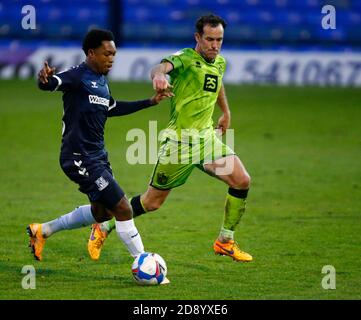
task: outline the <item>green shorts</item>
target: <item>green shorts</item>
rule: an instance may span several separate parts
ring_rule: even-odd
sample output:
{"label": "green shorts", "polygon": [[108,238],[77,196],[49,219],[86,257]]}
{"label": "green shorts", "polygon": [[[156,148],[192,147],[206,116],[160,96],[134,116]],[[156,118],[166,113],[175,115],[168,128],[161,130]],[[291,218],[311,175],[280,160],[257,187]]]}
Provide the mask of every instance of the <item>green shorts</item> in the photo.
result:
{"label": "green shorts", "polygon": [[158,153],[158,161],[154,168],[151,180],[150,185],[158,189],[165,190],[174,188],[184,184],[194,168],[195,166],[204,172],[204,164],[210,163],[220,158],[236,154],[233,150],[219,139],[213,131],[211,134],[204,138],[200,138],[196,141],[191,141],[188,143],[177,141],[168,138],[160,143],[160,149]]}

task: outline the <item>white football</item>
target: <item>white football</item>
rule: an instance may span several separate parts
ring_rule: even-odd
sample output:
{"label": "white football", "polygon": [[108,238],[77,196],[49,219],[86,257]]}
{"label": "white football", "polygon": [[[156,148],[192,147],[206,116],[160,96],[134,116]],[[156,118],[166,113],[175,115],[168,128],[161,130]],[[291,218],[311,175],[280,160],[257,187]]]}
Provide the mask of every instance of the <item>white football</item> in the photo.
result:
{"label": "white football", "polygon": [[132,265],[132,273],[135,280],[138,284],[145,285],[156,285],[167,282],[166,276],[167,274],[167,267],[165,262],[163,258],[159,254],[147,252],[144,252],[136,257]]}

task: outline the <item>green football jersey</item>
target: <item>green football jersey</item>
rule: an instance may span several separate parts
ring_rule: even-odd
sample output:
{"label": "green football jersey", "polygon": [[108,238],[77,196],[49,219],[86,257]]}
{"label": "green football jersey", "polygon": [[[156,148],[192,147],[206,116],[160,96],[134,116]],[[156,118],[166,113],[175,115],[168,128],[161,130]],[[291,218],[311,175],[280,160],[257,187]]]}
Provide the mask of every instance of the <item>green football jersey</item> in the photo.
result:
{"label": "green football jersey", "polygon": [[171,55],[161,60],[171,62],[174,68],[169,74],[171,83],[175,96],[171,98],[170,120],[166,129],[174,130],[177,134],[177,138],[180,138],[180,134],[188,133],[191,137],[198,134],[202,136],[212,129],[213,122],[212,117],[219,91],[222,85],[222,80],[226,67],[226,62],[223,56],[218,55],[213,63],[208,62],[197,52],[194,49],[186,48]]}

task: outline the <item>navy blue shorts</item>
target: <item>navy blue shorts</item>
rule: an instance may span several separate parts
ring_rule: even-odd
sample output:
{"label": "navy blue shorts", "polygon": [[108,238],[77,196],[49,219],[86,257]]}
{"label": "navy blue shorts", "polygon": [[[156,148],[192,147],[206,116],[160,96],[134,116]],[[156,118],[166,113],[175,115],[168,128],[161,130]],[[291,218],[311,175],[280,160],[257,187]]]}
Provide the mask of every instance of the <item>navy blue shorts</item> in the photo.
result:
{"label": "navy blue shorts", "polygon": [[97,159],[87,158],[75,155],[73,159],[60,159],[60,164],[63,171],[71,180],[79,185],[79,190],[87,195],[91,202],[97,202],[103,204],[106,208],[111,209],[123,198],[124,192],[113,177],[112,170],[106,156]]}

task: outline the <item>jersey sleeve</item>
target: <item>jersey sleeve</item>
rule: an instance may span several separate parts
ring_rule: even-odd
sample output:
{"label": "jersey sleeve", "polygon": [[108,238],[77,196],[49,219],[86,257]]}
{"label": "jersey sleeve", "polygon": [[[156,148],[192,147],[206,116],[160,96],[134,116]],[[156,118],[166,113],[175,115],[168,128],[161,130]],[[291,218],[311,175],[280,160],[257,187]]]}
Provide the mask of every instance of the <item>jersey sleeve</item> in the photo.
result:
{"label": "jersey sleeve", "polygon": [[110,110],[116,107],[116,100],[111,96],[110,95],[109,104],[108,110]]}
{"label": "jersey sleeve", "polygon": [[78,73],[76,68],[70,68],[70,69],[60,72],[52,76],[57,80],[57,87],[52,91],[67,91],[72,90],[77,88],[79,84],[79,78]]}
{"label": "jersey sleeve", "polygon": [[184,55],[182,51],[179,51],[167,57],[163,58],[161,62],[168,62],[172,64],[173,66],[173,70],[168,74],[173,75],[179,73],[181,73],[185,68],[185,62]]}
{"label": "jersey sleeve", "polygon": [[108,113],[108,117],[121,116],[127,115],[138,111],[152,106],[155,104],[152,104],[150,99],[141,100],[137,101],[116,101],[112,96],[109,101]]}

